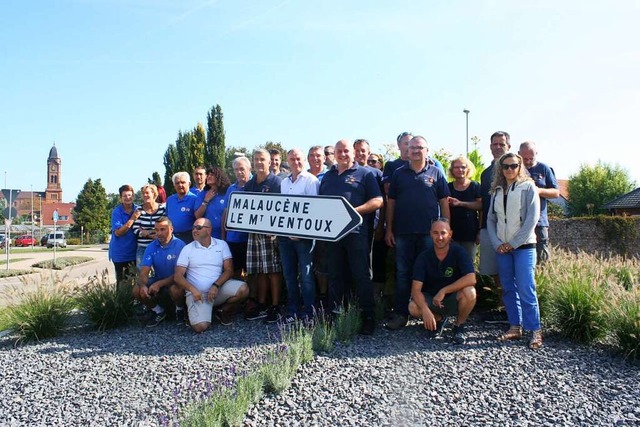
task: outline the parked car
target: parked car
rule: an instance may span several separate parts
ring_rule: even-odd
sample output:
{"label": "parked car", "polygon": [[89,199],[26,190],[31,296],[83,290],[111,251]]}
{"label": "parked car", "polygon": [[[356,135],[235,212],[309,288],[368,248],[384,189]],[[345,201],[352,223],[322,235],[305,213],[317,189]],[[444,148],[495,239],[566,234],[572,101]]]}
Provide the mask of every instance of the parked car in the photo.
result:
{"label": "parked car", "polygon": [[67,242],[63,232],[54,232],[56,233],[51,233],[48,235],[47,242],[46,244],[47,248],[52,248],[55,246],[59,247],[64,248],[67,246]]}
{"label": "parked car", "polygon": [[40,244],[41,246],[45,246],[47,245],[48,235],[49,234],[46,234],[41,237]]}
{"label": "parked car", "polygon": [[20,247],[35,246],[37,245],[37,241],[33,236],[29,235],[22,235],[18,237],[14,240],[14,245]]}
{"label": "parked car", "polygon": [[[0,249],[4,249],[6,245],[5,244],[5,235],[3,234],[1,235],[0,236]],[[10,242],[11,242],[10,238],[9,241]]]}

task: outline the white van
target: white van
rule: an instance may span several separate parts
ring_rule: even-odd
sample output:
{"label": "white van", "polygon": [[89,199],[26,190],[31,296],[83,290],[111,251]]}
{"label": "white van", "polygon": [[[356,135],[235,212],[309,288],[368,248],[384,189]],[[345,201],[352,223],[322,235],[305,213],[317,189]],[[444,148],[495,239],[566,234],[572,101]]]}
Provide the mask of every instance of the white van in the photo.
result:
{"label": "white van", "polygon": [[47,248],[53,248],[53,246],[61,247],[62,248],[66,248],[67,244],[67,242],[63,232],[54,232],[56,233],[51,233],[48,235],[47,244]]}

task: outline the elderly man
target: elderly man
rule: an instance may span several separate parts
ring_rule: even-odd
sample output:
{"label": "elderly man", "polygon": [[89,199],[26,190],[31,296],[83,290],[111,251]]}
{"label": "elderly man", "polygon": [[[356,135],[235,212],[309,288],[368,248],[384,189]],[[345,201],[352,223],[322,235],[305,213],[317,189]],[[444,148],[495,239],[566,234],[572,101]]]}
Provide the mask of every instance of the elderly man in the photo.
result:
{"label": "elderly man", "polygon": [[448,199],[450,195],[446,179],[441,170],[428,162],[428,145],[425,137],[415,136],[409,141],[409,163],[397,169],[392,176],[389,188],[387,204],[387,226],[385,239],[388,245],[396,248],[396,267],[395,310],[394,315],[385,326],[389,329],[396,330],[406,326],[408,319],[407,303],[410,297],[413,266],[418,255],[433,244],[429,232],[430,223],[439,217],[450,218]]}
{"label": "elderly man", "polygon": [[519,148],[519,153],[523,160],[523,162],[538,189],[538,194],[540,198],[540,217],[537,225],[535,229],[537,240],[536,248],[537,256],[537,264],[542,264],[550,261],[549,236],[548,232],[549,224],[547,209],[547,199],[553,199],[559,197],[560,194],[558,184],[553,170],[547,165],[537,161],[537,151],[536,144],[531,141],[524,141]]}
{"label": "elderly man", "polygon": [[430,233],[433,240],[433,246],[420,254],[415,262],[411,292],[412,298],[408,308],[411,315],[423,320],[425,329],[432,331],[443,329],[445,316],[457,316],[453,329],[453,341],[459,344],[464,344],[466,340],[464,325],[476,302],[475,284],[476,278],[472,262],[464,248],[457,244],[451,242],[452,233],[448,220],[439,217],[431,226]]}
{"label": "elderly man", "polygon": [[246,269],[247,251],[248,233],[226,229],[226,220],[228,212],[229,198],[233,192],[242,190],[251,177],[251,163],[247,157],[241,156],[234,159],[232,165],[235,177],[236,177],[236,182],[230,185],[226,193],[224,203],[225,209],[223,215],[221,236],[228,244],[232,254],[234,262],[234,277],[239,280],[244,276]]}
{"label": "elderly man", "polygon": [[[313,275],[313,240],[308,239],[292,238],[283,236],[278,238],[278,242],[287,293],[287,310],[284,323],[291,323],[299,319],[304,320],[312,320],[314,315],[315,283]],[[303,151],[295,147],[287,152],[287,161],[291,170],[291,174],[281,182],[281,194],[316,196],[319,190],[319,181],[315,176],[304,170],[305,163]]]}
{"label": "elderly man", "polygon": [[190,179],[188,172],[178,172],[173,175],[172,179],[176,193],[168,197],[166,203],[167,215],[173,223],[175,229],[174,234],[186,243],[192,242],[191,228],[195,220],[195,204],[197,197],[189,191]]}
{"label": "elderly man", "polygon": [[367,223],[368,217],[383,205],[382,195],[375,177],[367,168],[361,167],[355,162],[354,152],[350,141],[344,139],[337,142],[335,146],[335,154],[337,162],[325,175],[320,185],[320,195],[326,195],[343,196],[363,218],[363,224],[337,242],[332,242],[327,245],[328,266],[330,264],[329,279],[329,304],[331,309],[338,310],[346,301],[349,278],[354,280],[356,287],[358,302],[362,311],[362,317],[363,321],[360,333],[370,335],[375,331],[374,300],[374,293],[369,268],[369,251]]}
{"label": "elderly man", "polygon": [[[165,307],[157,303],[160,299],[166,306],[167,298],[163,298],[168,294],[176,306],[176,320],[180,323],[184,322],[184,292],[174,280],[174,273],[177,259],[185,244],[173,235],[173,226],[170,219],[163,216],[156,221],[155,226],[156,238],[146,247],[140,268],[137,284],[133,289],[133,297],[142,303],[153,315],[146,323],[147,327],[154,327],[164,320],[166,315]],[[154,272],[153,277],[149,277],[152,267]]]}
{"label": "elderly man", "polygon": [[198,218],[193,225],[193,233],[194,241],[185,247],[178,258],[174,276],[175,282],[185,291],[190,325],[195,332],[202,332],[210,327],[214,307],[216,307],[215,317],[223,325],[231,325],[231,317],[237,310],[237,304],[241,302],[247,298],[249,291],[247,284],[241,281],[233,279],[233,263],[231,253],[226,242],[211,237],[211,222],[205,218]]}

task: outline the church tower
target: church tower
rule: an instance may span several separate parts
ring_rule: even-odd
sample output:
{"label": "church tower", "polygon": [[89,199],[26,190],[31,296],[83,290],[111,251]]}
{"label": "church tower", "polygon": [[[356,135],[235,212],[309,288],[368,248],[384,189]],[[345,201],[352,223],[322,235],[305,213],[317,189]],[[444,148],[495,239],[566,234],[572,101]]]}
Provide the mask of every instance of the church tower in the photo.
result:
{"label": "church tower", "polygon": [[45,203],[62,203],[61,173],[61,160],[58,155],[55,143],[50,150],[47,162],[47,184],[45,198]]}

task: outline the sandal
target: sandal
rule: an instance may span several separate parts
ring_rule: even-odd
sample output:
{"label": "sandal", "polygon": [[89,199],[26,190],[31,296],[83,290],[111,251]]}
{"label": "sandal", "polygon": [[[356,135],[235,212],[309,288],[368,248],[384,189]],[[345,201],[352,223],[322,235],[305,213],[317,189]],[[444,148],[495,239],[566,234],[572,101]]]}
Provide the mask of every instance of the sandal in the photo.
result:
{"label": "sandal", "polygon": [[531,338],[529,342],[529,348],[533,350],[538,349],[543,346],[542,345],[543,341],[541,330],[537,330],[532,332]]}
{"label": "sandal", "polygon": [[498,337],[498,341],[507,341],[520,339],[522,336],[522,327],[520,326],[511,326],[509,330]]}

